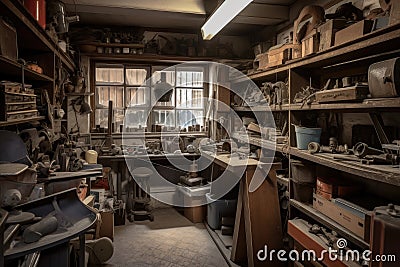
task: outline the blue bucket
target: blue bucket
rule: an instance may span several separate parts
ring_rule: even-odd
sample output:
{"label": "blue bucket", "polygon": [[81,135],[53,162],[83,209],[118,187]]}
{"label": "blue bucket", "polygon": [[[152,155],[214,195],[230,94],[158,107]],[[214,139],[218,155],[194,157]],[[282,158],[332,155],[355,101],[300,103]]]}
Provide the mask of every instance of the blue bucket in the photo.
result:
{"label": "blue bucket", "polygon": [[309,142],[315,142],[320,143],[320,139],[322,130],[321,128],[309,128],[298,126],[295,125],[296,138],[297,144],[297,148],[301,150],[307,150]]}

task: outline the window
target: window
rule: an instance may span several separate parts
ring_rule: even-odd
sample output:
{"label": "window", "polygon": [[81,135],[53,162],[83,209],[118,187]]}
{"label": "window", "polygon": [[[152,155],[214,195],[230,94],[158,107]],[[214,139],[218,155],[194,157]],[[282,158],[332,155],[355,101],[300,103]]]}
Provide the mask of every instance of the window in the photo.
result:
{"label": "window", "polygon": [[[151,131],[153,125],[157,125],[166,126],[172,128],[185,128],[196,125],[202,127],[204,123],[204,105],[203,101],[204,91],[204,69],[197,67],[190,68],[186,67],[171,67],[167,69],[160,66],[148,66],[148,67],[119,64],[96,64],[95,77],[95,90],[96,100],[95,123],[96,127],[102,127],[106,128],[108,124],[108,104],[109,100],[113,100],[113,118],[114,132],[120,131],[120,125],[124,124],[124,120],[126,117],[126,124],[132,127],[140,128],[145,127]],[[154,90],[156,83],[160,81],[162,73],[165,74],[166,80],[173,88],[171,100],[168,102],[156,102],[157,98],[157,94]]]}

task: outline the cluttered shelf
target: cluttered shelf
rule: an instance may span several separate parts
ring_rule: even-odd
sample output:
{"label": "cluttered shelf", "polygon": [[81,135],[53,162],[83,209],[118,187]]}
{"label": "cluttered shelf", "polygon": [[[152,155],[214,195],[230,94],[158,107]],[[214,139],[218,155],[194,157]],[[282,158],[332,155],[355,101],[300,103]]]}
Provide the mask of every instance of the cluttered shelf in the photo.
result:
{"label": "cluttered shelf", "polygon": [[[0,72],[3,74],[7,75],[7,77],[12,76],[16,77],[20,77],[22,73],[22,66],[21,64],[0,55]],[[54,80],[48,76],[34,71],[26,68],[25,67],[24,72],[25,80],[29,82],[37,81],[46,82],[53,82]]]}
{"label": "cluttered shelf", "polygon": [[[346,103],[342,102],[334,103],[322,103],[300,104],[292,104],[274,105],[270,106],[270,110],[274,112],[277,111],[298,111],[321,110],[342,110],[360,112],[365,112],[364,109],[378,109],[382,110],[387,109],[400,109],[400,98],[376,98],[372,99],[366,99],[361,102],[355,103]],[[264,112],[268,109],[264,106],[254,106],[252,107],[232,107],[237,112]]]}
{"label": "cluttered shelf", "polygon": [[316,210],[311,206],[303,203],[294,199],[290,199],[290,205],[313,219],[321,223],[327,227],[335,231],[349,241],[362,248],[365,249],[369,248],[369,244],[361,238],[356,235],[339,224],[325,215],[320,212]]}
{"label": "cluttered shelf", "polygon": [[294,156],[320,164],[341,171],[362,177],[368,179],[378,181],[396,186],[400,186],[400,170],[398,166],[386,165],[370,165],[361,163],[360,160],[356,161],[350,160],[342,160],[334,159],[335,154],[325,153],[318,153],[318,155],[310,154],[309,152],[297,149],[298,148],[291,147],[289,153]]}
{"label": "cluttered shelf", "polygon": [[43,51],[50,51],[56,54],[56,55],[68,69],[72,71],[75,69],[75,65],[73,61],[65,52],[60,49],[58,45],[49,35],[37,22],[21,3],[17,1],[2,0],[0,5],[1,15],[7,17],[12,20],[13,23],[17,30],[18,34],[25,42],[19,42],[22,48],[30,50]]}
{"label": "cluttered shelf", "polygon": [[359,103],[340,103],[342,102],[334,103],[325,103],[321,104],[317,103],[313,103],[308,105],[298,104],[291,104],[289,109],[292,111],[296,111],[319,110],[360,110],[363,112],[364,109],[384,109],[388,108],[393,109],[400,109],[400,98],[377,98],[375,99],[366,99]]}
{"label": "cluttered shelf", "polygon": [[141,54],[116,54],[94,53],[82,53],[82,55],[86,56],[100,60],[114,60],[119,59],[137,61],[149,62],[147,61],[155,62],[159,62],[182,63],[188,61],[216,61],[216,58],[204,57],[192,57],[182,56],[162,55],[145,53]]}
{"label": "cluttered shelf", "polygon": [[36,117],[21,119],[17,120],[5,121],[0,121],[0,127],[4,127],[7,126],[20,124],[25,123],[34,122],[42,120],[46,119],[45,118],[44,116],[38,116],[40,117]]}
{"label": "cluttered shelf", "polygon": [[296,247],[300,246],[299,250],[303,248],[309,251],[312,251],[317,254],[316,259],[311,266],[343,267],[362,267],[361,263],[350,258],[346,259],[346,257],[337,257],[336,259],[332,259],[329,257],[322,257],[317,255],[323,255],[332,247],[327,245],[325,239],[310,232],[309,230],[311,226],[308,222],[301,219],[293,219],[288,221],[288,231],[289,235],[293,237],[296,242]]}
{"label": "cluttered shelf", "polygon": [[[345,62],[349,62],[353,60],[369,56],[373,50],[382,53],[396,50],[400,45],[400,24],[396,24],[367,34],[353,41],[345,43],[341,45],[335,46],[306,57],[289,61],[286,64],[270,68],[250,74],[249,73],[248,78],[253,80],[264,79],[270,76],[275,76],[290,69],[299,68],[311,68],[328,67],[328,66]],[[234,83],[243,82],[243,77],[232,81]]]}

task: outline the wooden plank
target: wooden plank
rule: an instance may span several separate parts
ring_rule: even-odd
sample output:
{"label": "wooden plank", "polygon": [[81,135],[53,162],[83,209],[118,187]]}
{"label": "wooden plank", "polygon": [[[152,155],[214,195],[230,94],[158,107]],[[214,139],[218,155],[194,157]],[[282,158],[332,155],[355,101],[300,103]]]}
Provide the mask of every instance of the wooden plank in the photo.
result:
{"label": "wooden plank", "polygon": [[365,112],[365,109],[400,109],[400,98],[384,98],[380,99],[366,99],[361,103],[333,103],[325,104],[313,103],[310,105],[293,104],[289,107],[291,111],[296,111],[319,110],[346,110],[348,113],[351,109],[352,112]]}
{"label": "wooden plank", "polygon": [[[271,175],[274,169],[278,168],[278,164],[274,164],[271,169],[267,177],[263,170],[259,169],[246,171],[245,179],[243,185],[243,196],[246,239],[248,262],[248,266],[284,266],[284,263],[276,259],[270,262],[263,262],[258,259],[257,256],[258,251],[264,249],[264,246],[268,245],[268,250],[279,250],[283,248],[281,220],[277,184],[275,175]],[[251,180],[261,176],[266,178],[260,187],[255,192],[249,192],[249,187]]]}
{"label": "wooden plank", "polygon": [[236,263],[247,263],[247,252],[246,245],[245,226],[244,215],[243,194],[244,182],[241,180],[238,197],[237,208],[235,218],[235,222],[233,240],[231,256],[231,260]]}

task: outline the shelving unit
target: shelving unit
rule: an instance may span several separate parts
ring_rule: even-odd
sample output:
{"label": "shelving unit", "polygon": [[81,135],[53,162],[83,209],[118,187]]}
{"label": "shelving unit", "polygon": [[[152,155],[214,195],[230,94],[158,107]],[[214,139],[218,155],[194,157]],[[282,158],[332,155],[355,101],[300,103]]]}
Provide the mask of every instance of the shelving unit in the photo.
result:
{"label": "shelving unit", "polygon": [[[297,124],[304,118],[315,117],[319,114],[333,112],[337,114],[351,114],[356,113],[361,115],[373,112],[384,113],[398,113],[400,109],[400,97],[376,99],[368,98],[362,101],[346,103],[345,102],[301,104],[292,104],[294,96],[301,88],[311,84],[315,88],[323,88],[327,79],[348,76],[354,76],[367,73],[370,64],[399,56],[400,52],[400,23],[365,35],[361,38],[339,46],[335,46],[313,55],[287,62],[287,64],[249,74],[248,78],[259,86],[266,82],[288,81],[289,87],[289,104],[279,106],[261,107],[233,107],[234,111],[247,116],[252,113],[256,114],[271,111],[274,117],[278,114],[283,113],[288,117],[289,130],[288,145],[277,145],[260,137],[237,135],[232,136],[240,141],[247,142],[253,145],[268,149],[272,149],[287,156],[289,160],[300,159],[308,161],[332,170],[338,171],[348,175],[353,176],[365,183],[375,182],[385,186],[400,187],[400,168],[389,165],[369,165],[359,162],[334,159],[334,154],[326,153],[311,154],[306,150],[299,150],[296,146],[296,135],[293,123]],[[290,198],[290,218],[300,215],[311,219],[334,231],[361,249],[369,248],[369,244],[344,227],[315,209],[311,206]],[[237,86],[248,83],[245,78],[233,78],[232,82]]]}
{"label": "shelving unit", "polygon": [[[396,24],[367,34],[362,37],[351,42],[329,48],[324,51],[302,58],[290,61],[283,65],[256,72],[248,75],[248,78],[258,81],[268,79],[269,76],[276,77],[289,70],[299,68],[308,69],[332,66],[337,64],[341,65],[346,64],[354,64],[354,62],[361,62],[371,60],[377,57],[393,57],[393,55],[398,54],[398,47],[400,32],[400,24]],[[233,82],[243,82],[245,78],[241,78],[231,81]],[[379,52],[372,56],[372,51]]]}
{"label": "shelving unit", "polygon": [[66,53],[61,50],[55,42],[37,22],[19,1],[2,0],[0,4],[0,15],[10,18],[17,29],[19,50],[28,51],[37,51],[33,54],[49,53],[53,54],[62,61],[63,64],[67,67],[69,71],[75,71],[75,65],[73,61]]}
{"label": "shelving unit", "polygon": [[[51,104],[55,104],[56,98],[55,93],[57,89],[57,68],[60,61],[63,67],[68,73],[73,73],[76,67],[72,59],[66,53],[62,51],[58,45],[38,23],[26,9],[20,1],[1,0],[0,5],[0,16],[6,18],[15,29],[17,34],[18,62],[0,55],[0,80],[29,84],[36,91],[46,90]],[[29,118],[16,121],[10,121],[0,122],[0,127],[23,123],[36,121],[45,119],[45,117],[37,117],[33,118]],[[36,62],[42,69],[44,73],[39,73],[29,69],[21,64],[24,60],[27,62]]]}

